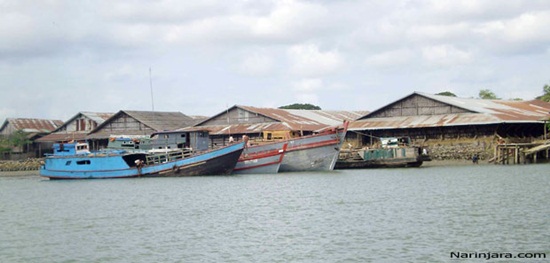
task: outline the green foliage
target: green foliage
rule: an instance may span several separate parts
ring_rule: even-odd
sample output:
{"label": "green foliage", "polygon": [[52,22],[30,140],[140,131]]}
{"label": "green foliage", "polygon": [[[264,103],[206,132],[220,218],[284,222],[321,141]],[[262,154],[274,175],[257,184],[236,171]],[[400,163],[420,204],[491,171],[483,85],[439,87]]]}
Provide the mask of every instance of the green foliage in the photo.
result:
{"label": "green foliage", "polygon": [[8,136],[1,136],[0,139],[0,152],[10,152],[12,151],[14,147],[19,147],[17,148],[22,149],[26,144],[30,144],[32,141],[28,139],[28,134],[23,131],[17,131],[12,134]]}
{"label": "green foliage", "polygon": [[495,93],[488,89],[481,89],[479,93],[479,98],[483,99],[492,100],[499,100],[501,99],[497,97]]}
{"label": "green foliage", "polygon": [[13,146],[20,147],[21,147],[32,142],[28,139],[28,135],[26,132],[19,130],[10,135],[9,138]]}
{"label": "green foliage", "polygon": [[322,109],[318,106],[306,103],[307,104],[295,103],[293,104],[292,104],[284,106],[280,106],[279,109],[293,109],[310,110],[320,110]]}
{"label": "green foliage", "polygon": [[445,92],[441,92],[434,95],[439,95],[453,97],[458,97],[455,94],[449,91],[443,91]]}
{"label": "green foliage", "polygon": [[523,99],[521,98],[512,98],[508,100],[512,101],[523,101]]}
{"label": "green foliage", "polygon": [[9,139],[4,136],[0,136],[0,153],[6,152],[10,152],[11,150]]}
{"label": "green foliage", "polygon": [[540,96],[536,97],[536,99],[542,100],[548,102],[550,102],[550,85],[546,84],[545,86],[544,84],[543,90],[544,94]]}

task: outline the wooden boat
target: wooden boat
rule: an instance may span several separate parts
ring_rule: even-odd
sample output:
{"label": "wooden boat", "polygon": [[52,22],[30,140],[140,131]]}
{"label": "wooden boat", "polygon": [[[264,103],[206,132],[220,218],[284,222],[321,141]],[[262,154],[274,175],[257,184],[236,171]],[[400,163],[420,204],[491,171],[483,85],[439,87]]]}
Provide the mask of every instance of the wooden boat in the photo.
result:
{"label": "wooden boat", "polygon": [[375,168],[408,167],[420,167],[424,161],[429,161],[431,160],[425,151],[421,147],[409,145],[410,140],[407,138],[381,138],[382,144],[380,148],[367,148],[361,149],[343,150],[336,164],[335,169],[352,169]]}
{"label": "wooden boat", "polygon": [[344,122],[343,127],[333,127],[320,132],[317,134],[307,136],[292,138],[287,141],[288,143],[287,150],[278,172],[322,171],[329,171],[334,169],[338,156],[348,128],[349,122]]}
{"label": "wooden boat", "polygon": [[284,156],[288,143],[286,142],[276,142],[274,143],[250,146],[246,146],[238,161],[234,170],[233,171],[234,174],[273,174],[278,172]]}
{"label": "wooden boat", "polygon": [[87,143],[54,144],[54,154],[46,157],[44,165],[40,168],[40,175],[52,179],[88,179],[146,177],[217,175],[226,175],[231,174],[244,148],[245,141],[221,148],[199,153],[195,153],[184,149],[168,150],[158,150],[143,152],[128,152],[124,150],[112,150],[90,153]]}

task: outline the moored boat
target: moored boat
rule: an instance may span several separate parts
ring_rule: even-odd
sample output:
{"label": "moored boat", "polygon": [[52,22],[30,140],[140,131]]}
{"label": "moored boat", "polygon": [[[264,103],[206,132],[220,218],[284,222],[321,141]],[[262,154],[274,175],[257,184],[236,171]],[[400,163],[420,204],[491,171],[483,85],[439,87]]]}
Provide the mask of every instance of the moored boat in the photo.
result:
{"label": "moored boat", "polygon": [[410,138],[381,138],[381,147],[375,148],[370,148],[343,150],[336,164],[335,169],[353,169],[376,168],[409,167],[420,167],[424,161],[430,161],[431,159],[427,153],[422,147],[410,145]]}
{"label": "moored boat", "polygon": [[245,141],[224,147],[199,153],[194,153],[185,149],[168,150],[162,151],[157,150],[146,152],[129,152],[122,150],[112,150],[96,152],[89,152],[87,143],[54,144],[54,154],[46,157],[43,165],[40,170],[40,175],[52,179],[91,179],[114,178],[150,177],[185,176],[210,175],[226,175],[231,174],[244,148]]}
{"label": "moored boat", "polygon": [[330,128],[313,135],[293,138],[287,141],[288,143],[287,150],[278,172],[320,171],[329,171],[334,169],[340,150],[346,134],[349,122],[345,121],[343,127],[338,126]]}
{"label": "moored boat", "polygon": [[285,140],[284,142],[279,142],[250,146],[245,147],[233,171],[234,174],[273,174],[277,173],[284,158],[284,155],[288,144]]}

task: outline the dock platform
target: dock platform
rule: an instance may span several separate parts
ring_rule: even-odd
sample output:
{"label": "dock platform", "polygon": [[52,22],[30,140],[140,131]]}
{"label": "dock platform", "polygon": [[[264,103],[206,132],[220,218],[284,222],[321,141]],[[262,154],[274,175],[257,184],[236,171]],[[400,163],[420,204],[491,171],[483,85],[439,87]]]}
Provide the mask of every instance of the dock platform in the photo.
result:
{"label": "dock platform", "polygon": [[549,158],[550,144],[550,139],[542,142],[526,143],[519,143],[499,144],[495,146],[494,158],[490,160],[496,164],[519,164],[536,163],[542,161],[548,162]]}

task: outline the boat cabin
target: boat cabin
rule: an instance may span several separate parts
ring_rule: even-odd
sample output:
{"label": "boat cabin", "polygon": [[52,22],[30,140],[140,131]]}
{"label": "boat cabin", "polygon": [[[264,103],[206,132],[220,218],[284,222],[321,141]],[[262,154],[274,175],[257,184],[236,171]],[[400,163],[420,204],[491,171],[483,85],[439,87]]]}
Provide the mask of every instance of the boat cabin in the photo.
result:
{"label": "boat cabin", "polygon": [[149,136],[137,135],[139,136],[127,135],[110,135],[109,142],[107,148],[112,149],[137,150],[143,150],[147,151],[152,150],[163,150],[178,149],[191,148],[198,151],[203,151],[208,150],[208,132],[204,131],[187,132],[179,131],[163,131],[154,133]]}
{"label": "boat cabin", "polygon": [[72,155],[89,154],[90,152],[88,143],[76,142],[78,143],[55,143],[53,146],[53,154],[56,155]]}
{"label": "boat cabin", "polygon": [[300,132],[294,131],[274,131],[264,130],[262,133],[262,137],[263,141],[272,141],[283,140],[287,140],[292,138],[301,137],[301,136]]}
{"label": "boat cabin", "polygon": [[382,148],[393,148],[402,147],[410,145],[411,141],[412,140],[408,137],[381,137],[380,140]]}

